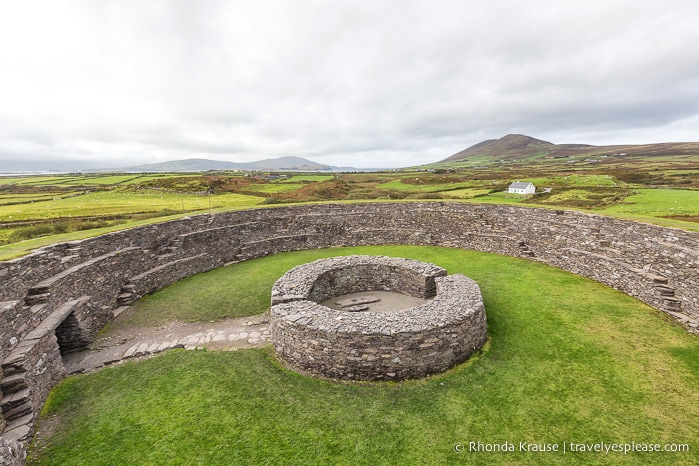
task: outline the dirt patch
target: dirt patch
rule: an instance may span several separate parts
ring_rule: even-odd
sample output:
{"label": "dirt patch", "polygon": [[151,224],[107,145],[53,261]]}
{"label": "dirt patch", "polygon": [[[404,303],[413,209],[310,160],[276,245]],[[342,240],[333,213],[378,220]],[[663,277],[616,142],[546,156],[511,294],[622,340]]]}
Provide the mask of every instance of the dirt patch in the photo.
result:
{"label": "dirt patch", "polygon": [[333,309],[341,310],[342,306],[338,305],[338,301],[360,298],[366,296],[373,296],[379,299],[377,301],[366,304],[368,312],[388,312],[400,310],[418,306],[430,301],[399,293],[382,291],[364,291],[335,297],[320,304]]}
{"label": "dirt patch", "polygon": [[662,218],[665,218],[677,220],[689,222],[699,223],[699,216],[669,216],[665,217]]}

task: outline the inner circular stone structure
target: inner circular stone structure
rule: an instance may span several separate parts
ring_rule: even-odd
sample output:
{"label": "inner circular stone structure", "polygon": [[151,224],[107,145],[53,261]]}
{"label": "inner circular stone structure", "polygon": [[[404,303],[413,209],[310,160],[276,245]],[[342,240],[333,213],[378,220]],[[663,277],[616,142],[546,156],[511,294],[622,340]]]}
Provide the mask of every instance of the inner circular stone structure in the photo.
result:
{"label": "inner circular stone structure", "polygon": [[[487,325],[483,302],[479,287],[472,279],[460,274],[448,275],[446,270],[436,265],[411,259],[355,255],[322,259],[295,267],[282,276],[273,286],[270,325],[271,342],[282,359],[295,369],[327,378],[350,380],[396,380],[420,378],[449,369],[482,347],[486,339]],[[415,306],[376,311],[362,302],[380,297],[383,293],[396,293],[411,299],[421,303]],[[321,304],[335,302],[334,308]]]}

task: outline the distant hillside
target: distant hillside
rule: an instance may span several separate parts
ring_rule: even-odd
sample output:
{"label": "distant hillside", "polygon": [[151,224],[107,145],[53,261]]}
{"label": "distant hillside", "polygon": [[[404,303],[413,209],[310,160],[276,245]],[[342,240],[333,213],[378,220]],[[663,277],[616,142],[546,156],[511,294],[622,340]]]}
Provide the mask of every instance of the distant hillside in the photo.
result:
{"label": "distant hillside", "polygon": [[534,157],[548,159],[564,158],[579,156],[613,156],[617,157],[687,155],[699,155],[699,143],[664,143],[640,145],[626,145],[598,146],[582,144],[555,144],[520,134],[509,134],[499,139],[483,141],[455,154],[440,162],[466,161],[469,159],[487,157],[497,160],[526,159]]}
{"label": "distant hillside", "polygon": [[243,164],[250,167],[246,169],[259,170],[294,170],[315,171],[319,170],[328,171],[332,171],[334,167],[317,163],[306,159],[290,156],[285,156],[273,159],[269,159]]}
{"label": "distant hillside", "polygon": [[125,168],[129,171],[148,172],[197,172],[213,170],[235,170],[260,171],[332,171],[338,169],[335,167],[321,164],[302,158],[290,156],[278,157],[280,158],[262,160],[254,162],[242,163],[220,161],[205,159],[188,159],[141,165]]}
{"label": "distant hillside", "polygon": [[455,161],[483,155],[488,155],[506,158],[515,157],[526,157],[536,155],[544,151],[550,151],[555,145],[549,142],[522,135],[510,134],[499,139],[483,141],[449,157],[443,161]]}

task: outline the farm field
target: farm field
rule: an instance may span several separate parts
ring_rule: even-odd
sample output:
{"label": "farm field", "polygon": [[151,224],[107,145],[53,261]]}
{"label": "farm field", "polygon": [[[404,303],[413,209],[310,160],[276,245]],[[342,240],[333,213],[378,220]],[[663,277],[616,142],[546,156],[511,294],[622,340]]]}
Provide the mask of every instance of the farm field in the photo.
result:
{"label": "farm field", "polygon": [[[486,307],[489,341],[479,354],[446,373],[422,380],[396,383],[334,383],[300,375],[279,365],[270,348],[226,352],[174,350],[153,358],[67,378],[53,390],[39,420],[40,440],[33,445],[30,464],[319,464],[695,464],[699,459],[699,432],[694,421],[699,413],[699,344],[695,337],[660,313],[631,297],[584,278],[538,263],[498,255],[434,247],[384,246],[324,249],[280,254],[237,264],[186,279],[141,300],[127,325],[155,326],[172,319],[208,321],[230,316],[259,314],[267,310],[272,283],[292,266],[322,257],[350,254],[376,254],[414,258],[443,266],[451,273],[464,273],[479,282]],[[631,443],[688,444],[689,452],[617,453],[519,451],[519,442],[543,444],[598,443]],[[491,444],[514,443],[516,452],[469,452],[470,441]],[[194,310],[190,305],[202,296],[210,300]],[[263,271],[258,280],[251,282],[248,276]]]}
{"label": "farm field", "polygon": [[319,182],[332,180],[334,177],[334,175],[327,175],[305,174],[292,175],[288,178],[276,181],[278,183],[290,183],[313,182]]}
{"label": "farm field", "polygon": [[283,182],[274,183],[253,185],[248,187],[248,191],[260,193],[268,193],[266,194],[281,193],[294,191],[306,185],[302,183]]}
{"label": "farm field", "polygon": [[35,186],[74,186],[125,185],[143,182],[154,179],[160,179],[170,177],[178,177],[182,175],[178,174],[164,174],[143,174],[103,175],[99,174],[91,175],[66,175],[44,176],[23,176],[19,177],[5,176],[0,177],[0,185]]}
{"label": "farm field", "polygon": [[260,198],[238,194],[227,193],[213,197],[186,193],[169,193],[154,191],[142,191],[138,192],[122,191],[98,191],[76,196],[22,205],[7,206],[0,206],[0,222],[72,217],[127,215],[160,212],[186,212],[221,207],[250,207],[260,202]]}
{"label": "farm field", "polygon": [[485,183],[478,181],[466,181],[462,182],[456,181],[450,181],[443,183],[433,183],[423,177],[418,176],[410,179],[410,183],[406,183],[407,179],[399,179],[380,184],[375,187],[378,189],[391,189],[409,192],[431,192],[436,193],[468,188],[478,187]]}
{"label": "farm field", "polygon": [[604,209],[603,212],[618,213],[624,213],[640,215],[666,217],[699,217],[699,190],[685,190],[675,189],[671,190],[651,189],[638,189],[636,193],[626,198],[622,202]]}

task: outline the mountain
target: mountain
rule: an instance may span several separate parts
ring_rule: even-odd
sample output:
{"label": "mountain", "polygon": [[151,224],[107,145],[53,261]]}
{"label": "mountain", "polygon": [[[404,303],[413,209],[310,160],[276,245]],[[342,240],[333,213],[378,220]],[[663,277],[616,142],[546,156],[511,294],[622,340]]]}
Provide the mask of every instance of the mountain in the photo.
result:
{"label": "mountain", "polygon": [[234,170],[261,171],[333,171],[339,168],[321,164],[303,158],[290,156],[278,157],[280,158],[262,160],[254,162],[241,163],[211,160],[207,159],[188,159],[141,165],[125,168],[129,171],[144,172],[197,172],[213,170]]}
{"label": "mountain", "polygon": [[499,139],[487,140],[474,145],[445,159],[444,161],[455,161],[483,155],[496,155],[503,158],[516,157],[526,157],[536,155],[544,151],[547,151],[556,145],[549,142],[518,134],[509,134]]}
{"label": "mountain", "polygon": [[684,155],[695,156],[699,155],[699,143],[659,143],[655,144],[598,146],[583,144],[555,144],[524,135],[516,134],[509,134],[499,139],[482,141],[439,162],[466,161],[477,157],[481,158],[486,157],[495,160],[505,160],[535,158],[552,159],[565,158],[579,156],[602,157],[619,157]]}
{"label": "mountain", "polygon": [[146,172],[194,172],[212,170],[222,170],[238,168],[236,164],[228,162],[204,159],[198,159],[188,159],[171,161],[127,167],[125,170],[129,171]]}
{"label": "mountain", "polygon": [[334,167],[317,163],[303,158],[291,156],[284,156],[279,158],[262,160],[245,164],[253,168],[248,169],[259,170],[292,170],[315,171],[319,170],[328,171],[332,171]]}

